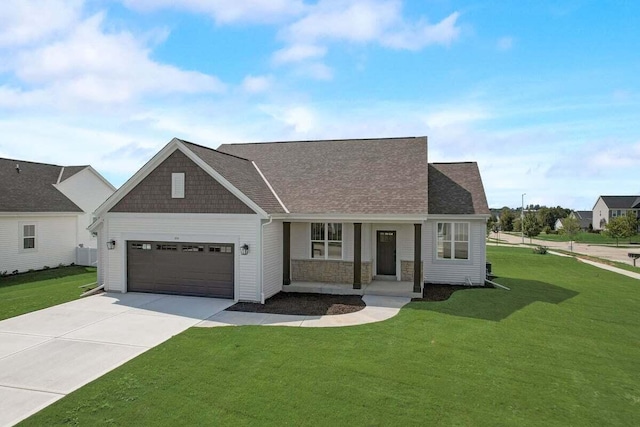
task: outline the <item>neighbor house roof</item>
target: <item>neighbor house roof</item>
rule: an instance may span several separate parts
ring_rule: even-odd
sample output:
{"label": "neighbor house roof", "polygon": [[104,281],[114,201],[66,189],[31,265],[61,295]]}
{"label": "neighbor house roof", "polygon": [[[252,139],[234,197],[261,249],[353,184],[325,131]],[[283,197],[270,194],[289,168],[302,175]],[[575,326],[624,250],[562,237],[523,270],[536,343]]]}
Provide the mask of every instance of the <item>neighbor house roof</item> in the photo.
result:
{"label": "neighbor house roof", "polygon": [[632,196],[601,196],[601,197],[609,209],[625,209],[640,208],[640,195],[634,195]]}
{"label": "neighbor house roof", "polygon": [[185,141],[180,140],[184,145],[225,178],[239,190],[267,212],[272,213],[285,213],[284,209],[267,185],[256,168],[251,161],[243,158]]}
{"label": "neighbor house roof", "polygon": [[575,218],[579,220],[581,228],[587,229],[589,226],[592,222],[593,212],[591,211],[573,211]]}
{"label": "neighbor house roof", "polygon": [[429,214],[490,214],[489,208],[479,170],[476,162],[461,162],[457,163],[429,163],[428,179],[429,197]]}
{"label": "neighbor house roof", "polygon": [[[427,137],[304,141],[272,143],[226,144],[219,146],[218,151],[254,161],[289,211],[293,213],[314,214],[428,214]],[[244,183],[241,177],[229,179],[233,184]],[[232,177],[233,170],[226,173]]]}
{"label": "neighbor house roof", "polygon": [[77,166],[66,168],[56,165],[0,158],[0,212],[83,212],[80,208],[54,186],[63,176],[65,180],[87,166]]}

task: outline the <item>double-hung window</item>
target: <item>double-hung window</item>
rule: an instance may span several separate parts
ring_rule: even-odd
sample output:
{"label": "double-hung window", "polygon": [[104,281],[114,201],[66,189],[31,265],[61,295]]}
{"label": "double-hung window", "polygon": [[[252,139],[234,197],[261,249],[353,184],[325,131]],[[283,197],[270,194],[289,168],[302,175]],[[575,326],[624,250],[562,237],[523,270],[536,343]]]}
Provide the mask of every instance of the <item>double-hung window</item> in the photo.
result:
{"label": "double-hung window", "polygon": [[437,225],[437,259],[452,259],[465,260],[469,259],[469,223],[445,222],[439,222]]}
{"label": "double-hung window", "polygon": [[36,224],[24,224],[21,226],[22,230],[22,250],[36,250]]}
{"label": "double-hung window", "polygon": [[342,223],[311,223],[311,257],[321,259],[342,259]]}

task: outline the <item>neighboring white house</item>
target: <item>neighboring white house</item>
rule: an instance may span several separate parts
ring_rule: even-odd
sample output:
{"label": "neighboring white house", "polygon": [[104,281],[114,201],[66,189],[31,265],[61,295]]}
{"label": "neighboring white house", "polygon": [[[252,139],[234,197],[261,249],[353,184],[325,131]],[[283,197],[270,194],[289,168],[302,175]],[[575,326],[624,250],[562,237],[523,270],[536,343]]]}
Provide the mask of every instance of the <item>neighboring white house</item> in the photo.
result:
{"label": "neighboring white house", "polygon": [[76,248],[80,246],[95,248],[98,240],[87,229],[92,219],[92,212],[114,192],[115,188],[90,166],[63,166],[0,158],[0,273],[38,269],[76,262]]}
{"label": "neighboring white house", "polygon": [[593,208],[593,226],[594,230],[603,230],[611,217],[612,218],[624,215],[628,212],[632,212],[635,216],[640,218],[640,195],[635,195],[631,196],[600,196],[595,204]]}
{"label": "neighboring white house", "polygon": [[221,297],[258,302],[299,283],[330,283],[346,292],[357,294],[373,280],[390,280],[412,284],[413,293],[420,294],[424,282],[463,284],[484,284],[486,264],[485,241],[486,222],[490,214],[477,165],[473,162],[428,164],[426,138],[314,141],[223,145],[216,150],[174,138],[95,212],[96,220],[89,229],[98,233],[98,281],[109,291],[156,292]]}

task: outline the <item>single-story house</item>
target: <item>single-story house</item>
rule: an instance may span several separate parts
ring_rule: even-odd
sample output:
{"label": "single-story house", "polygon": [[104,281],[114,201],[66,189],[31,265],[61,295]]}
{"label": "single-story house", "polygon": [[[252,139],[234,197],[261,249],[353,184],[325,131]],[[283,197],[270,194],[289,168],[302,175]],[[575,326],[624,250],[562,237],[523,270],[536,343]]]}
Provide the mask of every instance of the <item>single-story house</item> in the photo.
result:
{"label": "single-story house", "polygon": [[76,262],[76,249],[80,246],[88,248],[97,248],[97,239],[86,229],[92,222],[94,210],[115,192],[115,188],[91,166],[63,166],[19,160],[0,158],[0,273],[22,272],[31,269],[41,269],[46,266],[51,267]]}
{"label": "single-story house", "polygon": [[[593,211],[572,211],[569,215],[570,218],[573,218],[578,220],[580,224],[581,229],[587,231],[592,225],[592,219]],[[563,222],[564,218],[560,218],[556,220],[554,227],[555,230],[561,230],[563,227]]]}
{"label": "single-story house", "polygon": [[640,218],[640,195],[633,195],[629,196],[599,196],[593,208],[593,226],[594,230],[600,230],[604,229],[610,218],[626,215],[628,212],[632,212],[636,217]]}
{"label": "single-story house", "polygon": [[232,144],[225,144],[213,149],[174,138],[98,209],[90,229],[99,235],[98,278],[108,291],[156,292],[232,298],[236,300],[260,302],[297,283],[334,283],[356,294],[373,281],[384,280],[412,284],[414,293],[420,293],[424,282],[483,285],[486,273],[485,232],[489,211],[477,163],[427,163],[427,137]]}

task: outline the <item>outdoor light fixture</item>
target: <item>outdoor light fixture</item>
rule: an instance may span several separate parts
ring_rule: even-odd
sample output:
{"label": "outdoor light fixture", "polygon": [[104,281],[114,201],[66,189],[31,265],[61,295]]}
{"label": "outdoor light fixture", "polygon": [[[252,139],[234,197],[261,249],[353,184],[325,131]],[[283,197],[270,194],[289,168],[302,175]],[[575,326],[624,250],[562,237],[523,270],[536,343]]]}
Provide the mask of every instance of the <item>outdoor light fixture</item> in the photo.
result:
{"label": "outdoor light fixture", "polygon": [[116,241],[112,239],[112,240],[106,242],[107,248],[108,250],[112,250],[114,249],[116,245]]}
{"label": "outdoor light fixture", "polygon": [[240,248],[241,251],[241,255],[247,255],[249,251],[249,247],[248,244],[244,243]]}

